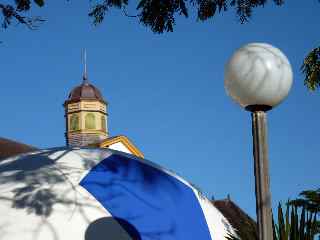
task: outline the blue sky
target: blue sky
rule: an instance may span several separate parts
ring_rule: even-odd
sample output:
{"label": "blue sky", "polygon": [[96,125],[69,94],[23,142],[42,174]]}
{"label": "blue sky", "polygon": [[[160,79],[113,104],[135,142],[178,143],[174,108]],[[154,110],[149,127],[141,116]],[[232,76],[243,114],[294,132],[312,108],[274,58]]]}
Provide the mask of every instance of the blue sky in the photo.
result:
{"label": "blue sky", "polygon": [[298,71],[303,59],[310,49],[319,45],[320,4],[315,0],[302,5],[300,1],[288,1],[282,8],[271,4],[255,11],[251,22],[244,25],[239,24],[233,11],[221,14],[204,23],[196,22],[194,16],[188,19],[178,18],[174,33],[158,35],[138,24],[136,19],[123,17],[119,11],[112,11],[100,26],[94,28],[87,16],[89,1],[74,2],[51,1],[40,11],[36,9],[33,13],[44,17],[48,20],[36,31],[30,31],[18,25],[0,32],[0,37],[3,42],[0,46],[1,89],[0,100],[1,111],[0,136],[10,138],[43,148],[64,145],[64,113],[62,105],[70,90],[81,81],[82,69],[81,54],[82,48],[87,48],[88,60],[88,72],[90,81],[100,89],[109,104],[109,128],[111,135],[125,134],[142,150],[147,158],[177,172],[198,186],[210,198],[213,194],[216,199],[225,198],[229,192],[232,199],[251,216],[255,218],[255,203],[251,127],[250,114],[239,107],[226,95],[223,84],[225,64],[235,49],[249,42],[267,42],[279,48],[286,54],[292,65],[294,73],[293,87],[286,101],[268,114],[271,187],[273,206],[296,196],[301,190],[319,187],[319,123],[320,113],[318,105],[320,98],[319,92],[310,93],[303,84],[303,75]]}

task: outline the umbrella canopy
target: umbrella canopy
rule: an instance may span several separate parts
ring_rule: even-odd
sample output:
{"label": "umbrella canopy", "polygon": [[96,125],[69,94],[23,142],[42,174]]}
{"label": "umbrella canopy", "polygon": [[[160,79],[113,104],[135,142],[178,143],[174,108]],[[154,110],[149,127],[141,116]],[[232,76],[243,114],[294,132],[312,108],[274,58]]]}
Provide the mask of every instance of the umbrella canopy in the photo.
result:
{"label": "umbrella canopy", "polygon": [[29,153],[6,159],[0,162],[0,239],[13,240],[114,240],[190,240],[199,239],[203,240],[220,239],[225,239],[228,233],[235,233],[227,220],[213,205],[185,180],[173,173],[149,161],[120,152],[107,149],[84,149],[56,148]]}

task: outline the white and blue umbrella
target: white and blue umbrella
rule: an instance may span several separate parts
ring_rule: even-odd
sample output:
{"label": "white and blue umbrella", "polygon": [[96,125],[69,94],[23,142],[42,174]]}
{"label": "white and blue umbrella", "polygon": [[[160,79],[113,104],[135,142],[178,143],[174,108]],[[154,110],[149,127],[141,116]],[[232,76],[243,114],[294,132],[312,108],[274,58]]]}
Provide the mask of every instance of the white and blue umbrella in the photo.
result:
{"label": "white and blue umbrella", "polygon": [[79,149],[57,148],[21,155],[0,161],[0,239],[11,240],[177,240],[219,240],[234,232],[228,221],[212,204],[187,182],[175,174],[149,161],[120,152],[107,149]]}

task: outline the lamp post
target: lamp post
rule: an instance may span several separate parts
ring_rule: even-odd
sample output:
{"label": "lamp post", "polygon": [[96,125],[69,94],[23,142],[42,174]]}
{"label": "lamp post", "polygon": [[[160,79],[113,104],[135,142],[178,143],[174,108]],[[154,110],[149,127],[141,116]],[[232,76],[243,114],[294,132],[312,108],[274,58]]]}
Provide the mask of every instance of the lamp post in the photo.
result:
{"label": "lamp post", "polygon": [[244,46],[235,52],[225,67],[225,88],[228,95],[245,109],[251,112],[252,120],[253,149],[254,161],[255,188],[256,200],[256,208],[258,228],[259,240],[273,240],[272,226],[271,197],[269,183],[269,172],[268,153],[266,112],[270,110],[280,103],[288,94],[292,84],[292,80],[293,76],[291,67],[289,62],[285,55],[278,49],[268,44],[260,43],[252,43]]}

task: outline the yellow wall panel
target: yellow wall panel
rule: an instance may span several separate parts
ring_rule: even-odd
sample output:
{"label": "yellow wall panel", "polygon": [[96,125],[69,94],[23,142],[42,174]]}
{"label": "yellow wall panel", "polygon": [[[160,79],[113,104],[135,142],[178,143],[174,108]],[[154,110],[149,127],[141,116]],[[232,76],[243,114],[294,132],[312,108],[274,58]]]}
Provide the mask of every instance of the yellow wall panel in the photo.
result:
{"label": "yellow wall panel", "polygon": [[[66,106],[68,123],[68,127],[67,131],[73,134],[80,133],[97,133],[106,136],[108,133],[107,117],[106,110],[106,105],[98,101],[81,101],[77,103],[71,103]],[[71,118],[75,113],[78,117],[78,128],[76,129],[74,125],[75,123],[75,118],[73,118],[73,127],[72,129]],[[92,116],[88,118],[95,122],[92,122],[86,126],[86,117],[88,113]],[[105,129],[102,122],[102,121],[103,116],[105,119]],[[73,112],[77,111],[76,113]]]}

